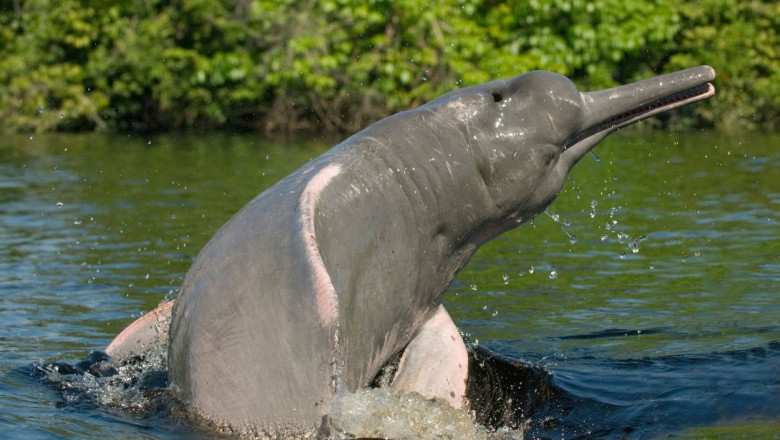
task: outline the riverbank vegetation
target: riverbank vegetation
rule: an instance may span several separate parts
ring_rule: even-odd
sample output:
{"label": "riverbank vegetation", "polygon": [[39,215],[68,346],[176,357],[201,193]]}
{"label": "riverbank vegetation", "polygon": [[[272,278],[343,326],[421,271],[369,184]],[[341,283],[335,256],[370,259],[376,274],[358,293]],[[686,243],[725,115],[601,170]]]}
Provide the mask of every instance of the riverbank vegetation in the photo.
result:
{"label": "riverbank vegetation", "polygon": [[22,132],[94,130],[247,129],[270,133],[321,132],[352,132],[386,115],[421,104],[446,91],[536,69],[552,70],[571,77],[584,90],[599,89],[701,64],[711,64],[718,72],[716,97],[704,104],[688,107],[653,123],[686,127],[714,127],[725,130],[777,130],[780,126],[780,57],[777,31],[780,27],[780,4],[773,0],[664,0],[642,1],[606,0],[522,0],[502,2],[485,0],[401,1],[373,0],[146,0],[138,3],[109,0],[17,0],[0,3],[0,130]]}

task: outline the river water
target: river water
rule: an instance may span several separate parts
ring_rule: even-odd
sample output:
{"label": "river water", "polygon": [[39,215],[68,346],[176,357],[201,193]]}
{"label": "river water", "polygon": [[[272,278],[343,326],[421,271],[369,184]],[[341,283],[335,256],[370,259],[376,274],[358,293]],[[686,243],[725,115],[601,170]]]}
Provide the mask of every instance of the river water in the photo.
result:
{"label": "river water", "polygon": [[[480,346],[548,372],[554,386],[566,398],[548,403],[557,411],[528,415],[525,438],[779,438],[780,422],[780,136],[624,131],[607,139],[573,170],[561,195],[545,214],[483,246],[445,294],[445,304],[461,330]],[[92,350],[99,350],[136,317],[174,295],[193,258],[218,227],[251,198],[330,146],[326,140],[294,143],[263,140],[251,135],[48,135],[5,137],[0,143],[0,427],[1,437],[54,439],[117,438],[208,438],[217,434],[191,429],[159,409],[152,412],[108,404],[97,398],[79,398],[30,374],[30,364],[79,360]]]}

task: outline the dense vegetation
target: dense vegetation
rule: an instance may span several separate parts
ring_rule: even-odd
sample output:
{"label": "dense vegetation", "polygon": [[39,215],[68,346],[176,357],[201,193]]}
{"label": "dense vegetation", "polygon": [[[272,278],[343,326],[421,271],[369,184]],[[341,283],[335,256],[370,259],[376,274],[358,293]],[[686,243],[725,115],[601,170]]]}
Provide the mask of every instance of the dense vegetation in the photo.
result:
{"label": "dense vegetation", "polygon": [[248,128],[270,132],[321,131],[353,131],[392,112],[414,106],[452,89],[535,69],[553,70],[571,77],[584,89],[602,88],[694,65],[709,64],[718,70],[717,95],[710,103],[687,108],[665,123],[686,126],[714,126],[723,129],[776,130],[780,123],[780,69],[777,32],[780,27],[780,4],[775,0],[641,0],[524,0],[502,2],[487,0],[447,0],[436,2],[420,0],[149,0],[128,2],[113,0],[18,0],[0,2],[0,131],[93,130],[150,130],[180,128]]}

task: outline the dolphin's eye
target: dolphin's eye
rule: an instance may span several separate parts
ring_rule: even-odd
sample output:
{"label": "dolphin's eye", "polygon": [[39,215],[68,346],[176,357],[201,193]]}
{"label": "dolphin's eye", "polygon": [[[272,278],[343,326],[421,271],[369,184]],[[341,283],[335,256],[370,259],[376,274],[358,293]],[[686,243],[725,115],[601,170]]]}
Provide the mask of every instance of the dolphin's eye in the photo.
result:
{"label": "dolphin's eye", "polygon": [[501,102],[503,98],[501,94],[497,92],[491,92],[491,94],[495,102]]}

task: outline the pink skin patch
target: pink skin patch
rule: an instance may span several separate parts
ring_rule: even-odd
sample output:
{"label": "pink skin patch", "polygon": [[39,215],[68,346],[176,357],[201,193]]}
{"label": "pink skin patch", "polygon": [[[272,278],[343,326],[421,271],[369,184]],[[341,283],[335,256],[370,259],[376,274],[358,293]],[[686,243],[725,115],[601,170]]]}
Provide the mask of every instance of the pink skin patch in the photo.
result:
{"label": "pink skin patch", "polygon": [[317,304],[317,309],[320,321],[325,327],[332,327],[338,320],[338,300],[335,290],[320,253],[315,232],[315,211],[317,202],[321,193],[333,178],[337,176],[341,170],[340,166],[333,164],[322,169],[310,179],[300,196],[300,205],[302,233],[302,239],[305,245],[307,260],[314,279],[314,285]]}
{"label": "pink skin patch", "polygon": [[153,347],[156,342],[161,340],[166,337],[167,331],[167,325],[162,323],[170,319],[173,301],[167,301],[162,303],[156,308],[135,321],[126,328],[118,335],[114,339],[104,350],[109,355],[120,360],[132,354],[139,354]]}
{"label": "pink skin patch", "polygon": [[467,377],[468,373],[468,357],[465,345],[455,325],[444,307],[440,305],[435,314],[423,324],[418,333],[406,348],[400,362],[391,388],[393,392],[400,393],[416,392],[427,398],[444,400],[456,409],[464,409]]}

